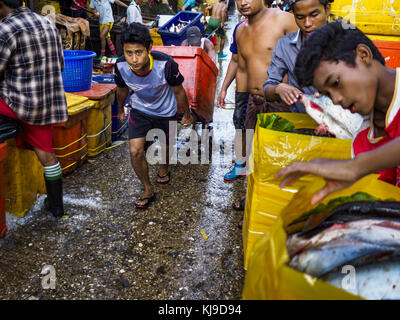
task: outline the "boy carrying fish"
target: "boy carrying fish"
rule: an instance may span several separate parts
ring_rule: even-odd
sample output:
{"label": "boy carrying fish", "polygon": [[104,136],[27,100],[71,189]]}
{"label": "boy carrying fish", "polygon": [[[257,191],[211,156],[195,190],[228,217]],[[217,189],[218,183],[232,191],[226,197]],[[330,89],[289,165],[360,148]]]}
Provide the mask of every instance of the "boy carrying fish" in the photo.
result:
{"label": "boy carrying fish", "polygon": [[323,159],[317,159],[310,163],[295,163],[277,173],[277,177],[285,176],[280,187],[288,185],[303,175],[309,173],[325,176],[326,184],[313,198],[312,202],[316,203],[332,192],[343,189],[349,186],[359,178],[378,169],[380,179],[399,186],[400,172],[398,166],[398,141],[385,145],[400,136],[400,68],[393,70],[385,66],[385,61],[381,54],[372,41],[354,26],[338,21],[329,24],[317,30],[308,38],[298,56],[294,73],[302,85],[314,85],[320,94],[330,97],[334,103],[338,104],[354,113],[358,113],[364,116],[371,114],[372,118],[370,127],[360,132],[354,140],[352,147],[355,158],[351,160],[341,161],[331,161]]}

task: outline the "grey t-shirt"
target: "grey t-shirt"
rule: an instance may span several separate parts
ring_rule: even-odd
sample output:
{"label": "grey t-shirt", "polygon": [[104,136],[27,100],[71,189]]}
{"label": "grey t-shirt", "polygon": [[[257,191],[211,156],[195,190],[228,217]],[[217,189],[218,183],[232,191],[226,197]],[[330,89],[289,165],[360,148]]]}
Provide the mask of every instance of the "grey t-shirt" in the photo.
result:
{"label": "grey t-shirt", "polygon": [[125,88],[127,87],[133,91],[130,101],[132,108],[156,118],[171,117],[175,115],[177,111],[177,103],[173,87],[183,84],[184,78],[180,72],[177,64],[170,55],[155,51],[151,51],[151,58],[153,61],[153,68],[145,75],[139,75],[133,72],[129,65],[126,61],[124,56],[120,57],[117,61],[115,69],[115,81],[118,87]]}

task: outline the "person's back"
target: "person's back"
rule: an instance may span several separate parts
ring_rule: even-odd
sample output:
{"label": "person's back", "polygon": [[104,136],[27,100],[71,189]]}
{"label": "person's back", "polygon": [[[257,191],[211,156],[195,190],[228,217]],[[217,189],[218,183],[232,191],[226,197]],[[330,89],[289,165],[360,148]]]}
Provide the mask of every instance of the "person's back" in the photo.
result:
{"label": "person's back", "polygon": [[237,28],[236,39],[238,47],[238,67],[240,72],[247,74],[247,89],[249,93],[263,96],[262,86],[268,74],[267,71],[271,61],[271,57],[276,43],[280,37],[288,33],[294,32],[297,28],[294,19],[291,14],[282,11],[274,8],[265,8],[262,15],[256,21],[243,23]]}
{"label": "person's back", "polygon": [[[6,64],[4,75],[4,81],[0,82],[0,95],[22,121],[33,124],[45,124],[63,121],[67,119],[65,107],[65,99],[61,74],[64,64],[61,40],[58,32],[54,25],[47,19],[31,11],[27,8],[20,7],[7,16],[0,25],[0,42],[6,43],[9,54],[9,59],[0,59],[0,70]],[[25,108],[29,108],[32,112],[27,113]]]}
{"label": "person's back", "polygon": [[186,33],[187,40],[186,38],[181,44],[181,46],[194,46],[199,47],[206,51],[206,52],[214,62],[215,64],[216,60],[216,56],[215,49],[213,44],[209,39],[205,38],[203,38],[200,29],[196,26],[192,26],[194,27],[189,27]]}
{"label": "person's back", "polygon": [[227,9],[227,5],[223,2],[219,2],[219,3],[214,4],[211,9],[211,18],[219,19],[222,21],[224,21],[225,17],[225,13]]}

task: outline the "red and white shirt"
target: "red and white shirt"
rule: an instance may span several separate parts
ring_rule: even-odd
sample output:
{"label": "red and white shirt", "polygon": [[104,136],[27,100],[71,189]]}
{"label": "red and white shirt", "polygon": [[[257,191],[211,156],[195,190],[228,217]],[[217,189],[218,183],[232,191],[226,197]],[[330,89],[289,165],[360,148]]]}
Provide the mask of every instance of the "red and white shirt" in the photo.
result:
{"label": "red and white shirt", "polygon": [[[378,138],[374,137],[373,115],[372,117],[370,127],[360,132],[353,141],[352,148],[352,152],[354,156],[360,153],[367,152],[375,149],[400,136],[400,68],[396,68],[396,82],[394,95],[386,114],[385,129],[386,135]],[[379,179],[400,187],[400,167],[395,167],[376,172],[380,175]]]}

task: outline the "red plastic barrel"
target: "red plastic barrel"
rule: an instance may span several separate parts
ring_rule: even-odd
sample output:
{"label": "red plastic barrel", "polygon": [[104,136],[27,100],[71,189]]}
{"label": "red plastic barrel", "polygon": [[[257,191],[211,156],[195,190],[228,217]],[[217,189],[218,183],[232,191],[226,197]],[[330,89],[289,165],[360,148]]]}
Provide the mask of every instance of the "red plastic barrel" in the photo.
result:
{"label": "red plastic barrel", "polygon": [[386,61],[386,65],[391,68],[396,69],[394,68],[400,67],[400,42],[388,41],[381,41],[375,40],[377,41],[373,41],[375,45],[380,51]]}
{"label": "red plastic barrel", "polygon": [[7,229],[6,225],[5,212],[5,190],[4,186],[3,167],[3,161],[6,157],[7,153],[7,144],[5,143],[1,143],[0,146],[0,238],[2,238],[5,234]]}
{"label": "red plastic barrel", "polygon": [[[218,73],[218,69],[215,64],[205,51],[199,47],[177,46],[153,46],[153,50],[162,52],[172,56],[174,60],[178,63],[180,72],[185,78],[183,85],[187,95],[190,104],[199,116],[203,118],[207,122],[212,122],[213,120],[214,105],[216,86],[216,80]],[[182,112],[183,110],[179,108],[178,111]]]}

